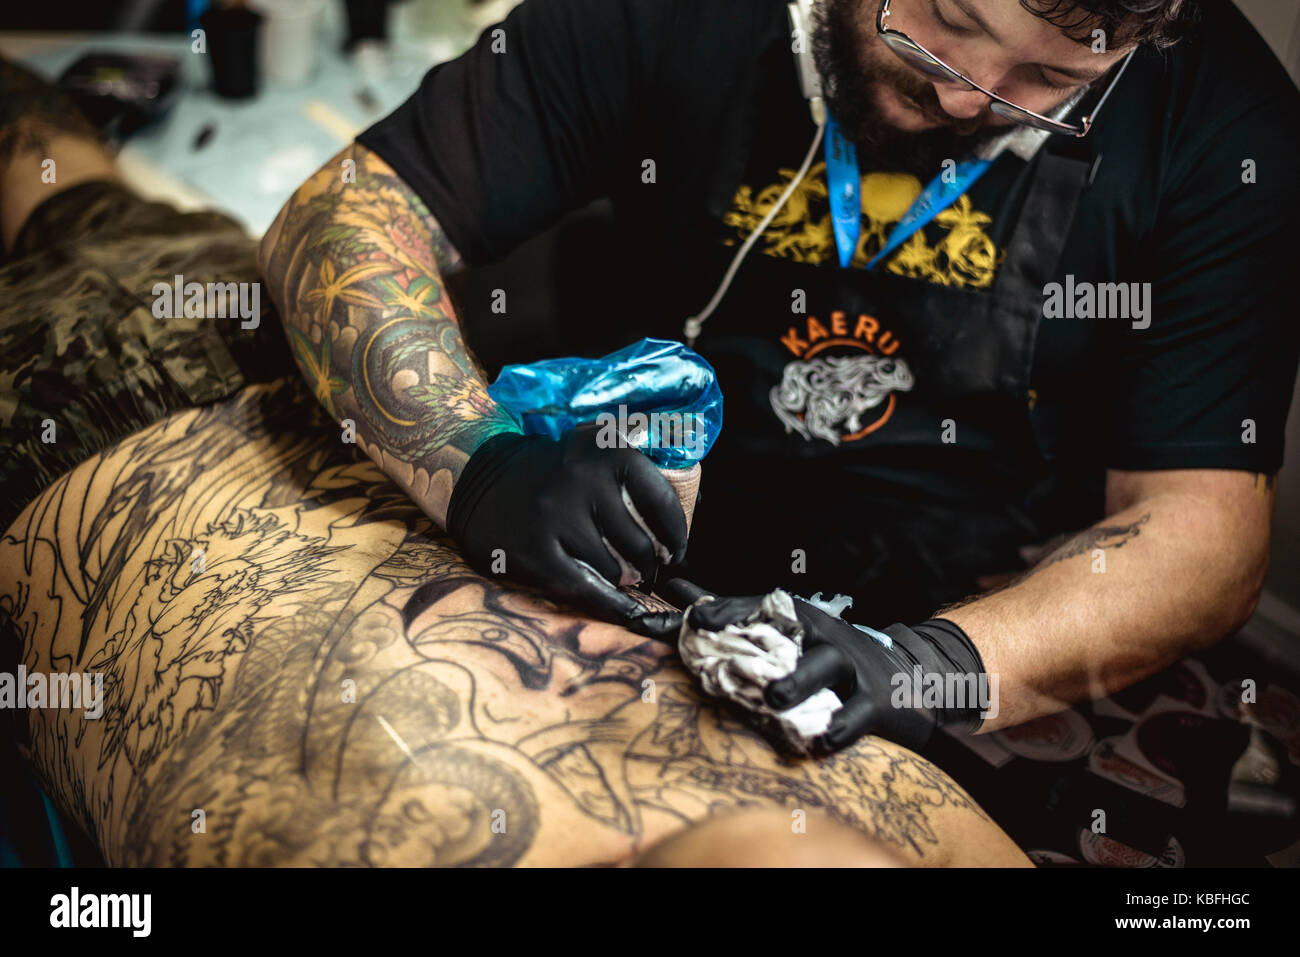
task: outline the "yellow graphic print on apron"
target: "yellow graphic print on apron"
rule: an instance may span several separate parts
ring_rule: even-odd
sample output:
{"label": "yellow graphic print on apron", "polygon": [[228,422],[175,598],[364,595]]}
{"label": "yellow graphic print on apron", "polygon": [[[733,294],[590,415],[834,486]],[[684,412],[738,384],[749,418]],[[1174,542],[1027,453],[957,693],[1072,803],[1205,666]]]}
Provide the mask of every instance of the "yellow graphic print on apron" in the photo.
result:
{"label": "yellow graphic print on apron", "polygon": [[[938,215],[932,223],[945,234],[931,247],[922,229],[909,238],[883,265],[890,273],[946,286],[990,288],[1006,250],[999,251],[984,230],[993,221],[989,216],[972,208],[969,197],[963,194],[953,206]],[[763,254],[814,264],[836,260],[823,161],[813,166],[760,239]],[[902,218],[924,187],[914,175],[893,173],[867,173],[861,179],[864,224],[851,265],[861,269],[885,246],[890,230]],[[796,174],[794,169],[779,169],[781,181],[761,189],[756,196],[752,187],[741,185],[723,222],[736,230],[737,238],[725,242],[733,246],[747,237],[771,208]]]}

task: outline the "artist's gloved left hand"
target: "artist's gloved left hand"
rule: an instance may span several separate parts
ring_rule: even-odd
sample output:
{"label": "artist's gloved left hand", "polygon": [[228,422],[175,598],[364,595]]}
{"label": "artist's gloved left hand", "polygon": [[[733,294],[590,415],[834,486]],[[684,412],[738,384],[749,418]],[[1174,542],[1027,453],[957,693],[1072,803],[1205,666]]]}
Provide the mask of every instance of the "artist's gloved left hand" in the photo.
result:
{"label": "artist's gloved left hand", "polygon": [[[942,688],[949,688],[948,674],[960,675],[964,689],[976,692],[986,681],[979,652],[960,627],[945,619],[931,619],[910,628],[896,623],[882,631],[891,640],[888,645],[795,596],[795,612],[804,629],[803,653],[794,672],[766,688],[767,704],[777,710],[790,709],[825,687],[833,690],[843,703],[819,744],[827,751],[841,750],[867,734],[875,734],[917,751],[926,745],[939,725],[974,734],[981,722],[978,694],[967,695],[964,702],[933,708],[921,707],[912,691],[938,679]],[[687,615],[687,625],[717,632],[754,614],[763,596],[716,598],[691,605]],[[907,695],[896,692],[905,683]],[[917,681],[914,669],[919,666],[921,678]]]}

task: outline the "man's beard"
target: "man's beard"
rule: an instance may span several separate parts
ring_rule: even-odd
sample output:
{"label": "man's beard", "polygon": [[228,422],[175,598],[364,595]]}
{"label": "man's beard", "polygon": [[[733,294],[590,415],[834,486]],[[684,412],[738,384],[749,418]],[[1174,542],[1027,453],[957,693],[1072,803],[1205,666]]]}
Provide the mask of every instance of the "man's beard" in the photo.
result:
{"label": "man's beard", "polygon": [[948,118],[945,126],[916,132],[905,131],[889,125],[879,113],[874,94],[882,85],[898,92],[932,116],[942,120],[947,116],[931,83],[878,44],[882,58],[869,56],[857,12],[864,7],[859,0],[822,0],[812,32],[812,50],[823,81],[824,94],[829,110],[844,134],[874,166],[911,173],[926,181],[936,173],[945,159],[959,160],[1008,130],[1007,125],[987,125],[988,113],[967,121]]}

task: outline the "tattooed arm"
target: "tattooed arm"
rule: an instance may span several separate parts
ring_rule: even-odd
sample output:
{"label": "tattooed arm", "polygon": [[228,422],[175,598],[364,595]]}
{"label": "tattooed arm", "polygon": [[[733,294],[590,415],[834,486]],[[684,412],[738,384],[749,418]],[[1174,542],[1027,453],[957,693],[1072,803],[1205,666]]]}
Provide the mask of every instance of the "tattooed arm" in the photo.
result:
{"label": "tattooed arm", "polygon": [[519,430],[488,395],[483,374],[465,345],[442,278],[464,267],[459,256],[421,200],[385,162],[365,147],[354,143],[330,160],[291,197],[262,241],[259,260],[285,325],[297,362],[316,397],[337,421],[354,423],[357,444],[443,528],[452,487],[470,453],[494,433]]}
{"label": "tattooed arm", "polygon": [[0,539],[0,622],[16,637],[27,672],[102,674],[102,716],[71,709],[26,709],[24,744],[51,794],[89,831],[111,864],[574,865],[620,862],[695,822],[741,810],[766,811],[775,844],[801,822],[811,835],[825,818],[863,832],[896,859],[922,865],[1026,865],[1024,856],[945,773],[900,746],[870,738],[823,761],[785,761],[730,711],[702,698],[670,646],[561,610],[540,596],[472,572],[446,537],[371,463],[354,456],[296,379],[246,389],[234,398],[165,418],[72,470],[34,501]]}
{"label": "tattooed arm", "polygon": [[961,626],[979,647],[987,672],[999,675],[1001,711],[983,725],[986,731],[1013,725],[1089,697],[1102,697],[1158,671],[1188,653],[1209,646],[1241,626],[1253,612],[1267,571],[1274,484],[1264,476],[1229,469],[1108,473],[1106,519],[1067,540],[1008,587],[937,612]]}

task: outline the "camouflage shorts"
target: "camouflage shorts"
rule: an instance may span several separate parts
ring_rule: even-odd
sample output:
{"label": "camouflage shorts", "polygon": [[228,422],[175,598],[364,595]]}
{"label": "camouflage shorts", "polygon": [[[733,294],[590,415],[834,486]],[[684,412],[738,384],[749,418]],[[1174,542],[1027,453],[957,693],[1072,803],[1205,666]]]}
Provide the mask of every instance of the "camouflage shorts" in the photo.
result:
{"label": "camouflage shorts", "polygon": [[[29,501],[75,465],[170,412],[223,399],[247,385],[291,374],[294,368],[274,307],[257,282],[256,245],[232,219],[214,212],[181,213],[166,205],[142,200],[117,183],[89,183],[65,190],[38,207],[21,229],[14,250],[0,272],[0,477],[5,491],[0,502],[0,529],[6,529]],[[257,319],[241,319],[237,305],[207,297],[200,315],[184,316],[185,297],[163,296],[159,283],[174,288],[180,275],[185,286],[238,283],[260,306]],[[175,306],[181,306],[179,318],[159,318]]]}

